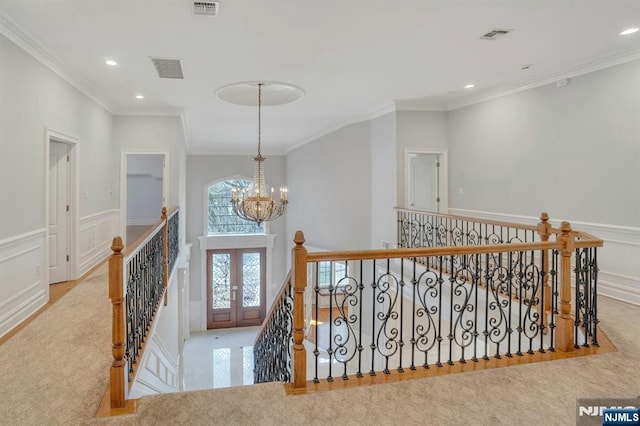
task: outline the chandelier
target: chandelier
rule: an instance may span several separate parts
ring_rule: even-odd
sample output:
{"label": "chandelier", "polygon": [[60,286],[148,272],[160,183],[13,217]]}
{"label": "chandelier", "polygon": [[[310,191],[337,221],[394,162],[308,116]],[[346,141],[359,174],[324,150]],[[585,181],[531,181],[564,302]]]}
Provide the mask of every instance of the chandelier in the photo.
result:
{"label": "chandelier", "polygon": [[258,145],[257,156],[254,157],[255,163],[255,172],[253,181],[251,185],[241,191],[237,188],[232,189],[232,201],[233,212],[238,216],[246,220],[253,221],[259,225],[263,222],[273,220],[283,215],[286,209],[288,203],[286,187],[280,187],[280,199],[278,203],[274,199],[274,191],[273,186],[268,193],[264,175],[264,162],[266,158],[261,155],[261,123],[262,89],[264,83],[258,81]]}

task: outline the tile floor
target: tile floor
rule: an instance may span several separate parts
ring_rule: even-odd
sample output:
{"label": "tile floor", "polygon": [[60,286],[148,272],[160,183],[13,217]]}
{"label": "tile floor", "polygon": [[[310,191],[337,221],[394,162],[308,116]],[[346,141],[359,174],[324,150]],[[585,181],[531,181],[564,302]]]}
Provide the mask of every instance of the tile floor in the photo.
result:
{"label": "tile floor", "polygon": [[260,326],[228,329],[212,330],[206,332],[192,333],[190,338],[185,344],[183,352],[184,373],[183,378],[184,390],[187,391],[247,385],[253,384],[253,344]]}

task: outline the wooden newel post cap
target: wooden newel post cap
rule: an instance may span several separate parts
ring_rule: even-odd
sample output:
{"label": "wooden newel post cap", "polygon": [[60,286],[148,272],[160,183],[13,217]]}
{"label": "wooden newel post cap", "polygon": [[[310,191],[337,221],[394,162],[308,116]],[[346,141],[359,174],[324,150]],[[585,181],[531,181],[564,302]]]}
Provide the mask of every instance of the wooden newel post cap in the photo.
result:
{"label": "wooden newel post cap", "polygon": [[540,220],[543,222],[548,222],[549,218],[549,216],[547,212],[542,212],[540,215]]}
{"label": "wooden newel post cap", "polygon": [[117,236],[113,238],[111,249],[114,253],[120,253],[124,247],[121,237]]}
{"label": "wooden newel post cap", "polygon": [[572,230],[570,223],[566,221],[563,221],[561,224],[561,229],[562,233],[570,233]]}
{"label": "wooden newel post cap", "polygon": [[162,207],[162,213],[161,217],[163,218],[166,217],[167,213],[167,209],[166,206],[164,207]]}
{"label": "wooden newel post cap", "polygon": [[303,232],[300,230],[296,231],[296,232],[293,240],[297,246],[301,246],[304,244],[305,240]]}

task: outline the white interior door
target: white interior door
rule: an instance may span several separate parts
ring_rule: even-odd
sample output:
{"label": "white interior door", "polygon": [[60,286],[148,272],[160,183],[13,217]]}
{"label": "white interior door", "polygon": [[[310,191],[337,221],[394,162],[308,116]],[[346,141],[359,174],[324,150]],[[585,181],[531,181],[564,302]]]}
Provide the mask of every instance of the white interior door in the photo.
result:
{"label": "white interior door", "polygon": [[50,142],[49,177],[49,261],[49,284],[68,280],[68,242],[70,208],[69,203],[69,147],[66,143]]}
{"label": "white interior door", "polygon": [[440,212],[440,195],[439,191],[440,183],[440,167],[439,154],[419,153],[414,153],[409,155],[409,207],[412,209],[424,210],[436,212]]}

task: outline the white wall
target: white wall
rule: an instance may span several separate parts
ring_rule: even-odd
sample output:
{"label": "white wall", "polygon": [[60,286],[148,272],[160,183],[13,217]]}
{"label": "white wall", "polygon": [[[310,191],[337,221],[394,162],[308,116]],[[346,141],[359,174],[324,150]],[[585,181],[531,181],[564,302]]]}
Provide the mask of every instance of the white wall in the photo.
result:
{"label": "white wall", "polygon": [[118,208],[116,162],[112,149],[112,130],[113,116],[3,35],[0,35],[0,183],[0,201],[0,292],[0,336],[34,312],[48,300],[48,280],[45,255],[46,228],[45,217],[45,172],[47,168],[45,128],[77,138],[79,142],[73,152],[78,164],[78,179],[79,205],[71,207],[77,212],[74,225],[76,229],[75,250],[71,255],[79,273],[94,265],[104,252],[104,229],[109,228],[110,216]]}
{"label": "white wall", "polygon": [[[114,120],[114,126],[113,137],[118,154],[130,152],[146,153],[169,152],[168,178],[169,184],[169,193],[168,200],[165,200],[165,205],[170,209],[179,205],[179,193],[181,185],[180,178],[180,166],[183,162],[182,158],[185,154],[185,149],[182,125],[179,117],[175,116],[117,116]],[[118,175],[120,178],[120,166],[117,166]]]}
{"label": "white wall", "polygon": [[631,62],[571,79],[568,85],[559,88],[552,84],[491,100],[450,112],[449,116],[450,146],[449,164],[450,193],[450,212],[514,221],[535,220],[541,211],[547,211],[552,219],[570,221],[576,229],[591,233],[603,239],[605,246],[598,251],[600,289],[603,294],[640,304],[640,208],[640,60]]}
{"label": "white wall", "polygon": [[397,175],[396,179],[397,203],[397,207],[406,207],[408,202],[405,198],[405,151],[410,150],[447,149],[449,140],[448,117],[447,112],[419,111],[396,111],[396,161]]}
{"label": "white wall", "polygon": [[369,131],[371,154],[371,248],[382,248],[382,241],[387,241],[390,248],[395,247],[397,242],[397,230],[395,209],[397,200],[396,192],[397,188],[396,180],[397,172],[397,162],[393,161],[396,154],[396,113],[390,113],[369,121],[370,131]]}
{"label": "white wall", "polygon": [[361,122],[347,126],[300,147],[288,153],[286,163],[290,205],[286,219],[288,247],[293,247],[292,239],[297,230],[303,230],[308,245],[331,250],[366,249],[371,247],[371,153],[368,122]]}
{"label": "white wall", "polygon": [[[192,303],[191,313],[193,326],[193,330],[198,329],[202,319],[197,317],[201,302],[201,290],[206,278],[201,276],[202,265],[199,244],[196,237],[205,235],[205,189],[210,183],[232,177],[253,178],[255,162],[252,155],[241,156],[223,155],[200,155],[187,157],[187,182],[186,201],[189,208],[186,218],[186,237],[188,241],[193,242],[194,246],[190,264],[190,299]],[[281,286],[287,271],[285,270],[288,244],[285,238],[285,220],[289,212],[284,217],[267,223],[267,233],[276,235],[272,251],[271,268],[271,280],[267,284],[267,303],[271,301]],[[277,188],[286,184],[285,173],[285,161],[283,156],[267,156],[265,163],[265,180],[268,185]]]}
{"label": "white wall", "polygon": [[[551,216],[582,221],[627,226],[640,226],[640,148],[640,60],[573,78],[567,86],[558,88],[553,84],[492,100],[450,112],[450,166],[451,204],[459,208],[527,215],[535,215],[547,209]],[[458,188],[463,188],[463,195],[459,194]]]}

